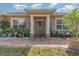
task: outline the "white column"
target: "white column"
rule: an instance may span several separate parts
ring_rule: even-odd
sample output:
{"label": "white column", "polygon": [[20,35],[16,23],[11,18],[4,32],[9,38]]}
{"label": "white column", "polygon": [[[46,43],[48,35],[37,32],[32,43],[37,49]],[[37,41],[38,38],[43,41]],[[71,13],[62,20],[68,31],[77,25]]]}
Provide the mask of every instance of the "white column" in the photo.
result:
{"label": "white column", "polygon": [[12,18],[10,25],[11,29],[13,26],[13,20]]}
{"label": "white column", "polygon": [[50,36],[50,16],[46,16],[46,35],[49,36]]}
{"label": "white column", "polygon": [[34,31],[34,21],[33,16],[30,16],[30,36],[33,37]]}

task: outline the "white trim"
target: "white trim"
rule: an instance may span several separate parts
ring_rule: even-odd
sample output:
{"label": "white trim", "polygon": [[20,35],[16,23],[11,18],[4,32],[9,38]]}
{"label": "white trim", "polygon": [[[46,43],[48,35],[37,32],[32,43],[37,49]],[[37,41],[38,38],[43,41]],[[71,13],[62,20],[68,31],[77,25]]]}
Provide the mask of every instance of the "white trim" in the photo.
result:
{"label": "white trim", "polygon": [[15,18],[11,18],[11,25],[10,23],[11,27],[10,25],[11,29],[13,26],[13,20],[17,20],[21,19],[25,20],[25,18],[17,18],[13,17]]}
{"label": "white trim", "polygon": [[49,15],[29,15],[32,16],[51,16]]}
{"label": "white trim", "polygon": [[[57,30],[56,24],[57,26],[57,20],[61,20],[59,19],[64,20],[64,18],[56,18],[55,21],[55,30]],[[62,24],[62,31],[63,29],[63,22]]]}

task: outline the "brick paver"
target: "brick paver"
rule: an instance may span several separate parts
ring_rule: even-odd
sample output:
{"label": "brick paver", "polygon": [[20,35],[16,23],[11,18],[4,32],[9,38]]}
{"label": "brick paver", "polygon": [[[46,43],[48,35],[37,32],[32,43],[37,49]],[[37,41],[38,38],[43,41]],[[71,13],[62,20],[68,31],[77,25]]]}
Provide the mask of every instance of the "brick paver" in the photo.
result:
{"label": "brick paver", "polygon": [[0,45],[9,46],[26,46],[39,45],[67,45],[68,44],[68,40],[70,39],[59,38],[53,37],[49,37],[51,38],[35,38],[23,39],[22,38],[14,39],[2,40],[0,40]]}

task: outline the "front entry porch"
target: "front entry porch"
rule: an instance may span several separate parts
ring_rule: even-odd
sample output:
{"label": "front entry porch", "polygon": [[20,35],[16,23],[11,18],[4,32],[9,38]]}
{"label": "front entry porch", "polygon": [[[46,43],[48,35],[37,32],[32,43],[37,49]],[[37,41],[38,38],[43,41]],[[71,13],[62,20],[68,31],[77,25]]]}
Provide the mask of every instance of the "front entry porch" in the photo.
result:
{"label": "front entry porch", "polygon": [[50,37],[50,15],[30,15],[30,36],[31,38],[36,37]]}
{"label": "front entry porch", "polygon": [[34,20],[34,29],[35,35],[34,33],[35,36],[33,37],[45,37],[46,36],[45,31],[46,33],[46,28],[45,30],[46,26],[46,22],[45,17],[35,17]]}

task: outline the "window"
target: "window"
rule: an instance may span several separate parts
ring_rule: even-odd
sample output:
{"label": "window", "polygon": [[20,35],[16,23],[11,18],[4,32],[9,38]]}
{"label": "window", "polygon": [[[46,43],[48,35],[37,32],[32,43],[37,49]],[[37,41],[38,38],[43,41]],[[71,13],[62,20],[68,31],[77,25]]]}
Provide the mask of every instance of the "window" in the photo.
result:
{"label": "window", "polygon": [[63,25],[63,20],[61,19],[57,19],[56,22],[56,29],[63,29],[64,23]]}
{"label": "window", "polygon": [[19,20],[18,23],[19,28],[24,28],[25,26],[25,21],[23,20]]}
{"label": "window", "polygon": [[18,28],[18,20],[13,20],[13,26],[14,28]]}
{"label": "window", "polygon": [[25,20],[22,18],[17,18],[13,19],[13,27],[16,28],[24,28],[25,26]]}

